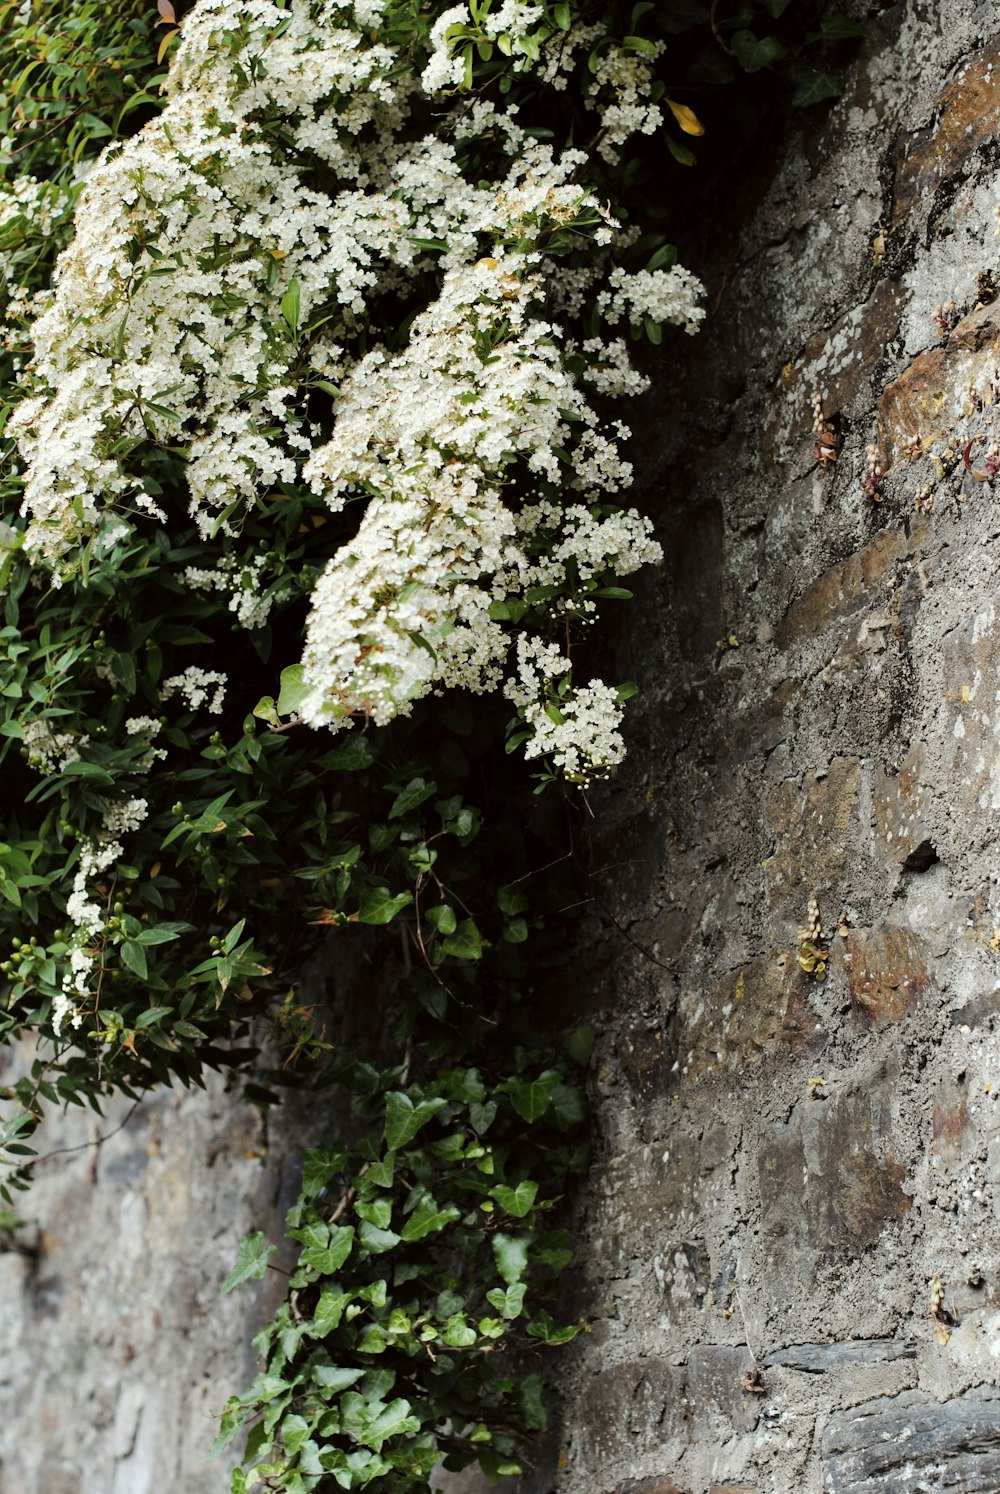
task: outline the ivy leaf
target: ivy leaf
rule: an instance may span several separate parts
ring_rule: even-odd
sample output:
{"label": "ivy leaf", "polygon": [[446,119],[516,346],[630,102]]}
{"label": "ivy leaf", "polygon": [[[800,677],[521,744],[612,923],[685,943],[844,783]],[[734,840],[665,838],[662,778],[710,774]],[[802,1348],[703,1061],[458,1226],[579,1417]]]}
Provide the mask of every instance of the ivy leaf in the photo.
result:
{"label": "ivy leaf", "polygon": [[305,1152],[303,1168],[302,1195],[309,1200],[319,1194],[334,1175],[346,1164],[346,1153],[326,1148],[316,1148]]}
{"label": "ivy leaf", "polygon": [[385,1136],[388,1149],[395,1151],[407,1145],[419,1131],[447,1102],[443,1097],[437,1097],[414,1104],[408,1095],[402,1092],[391,1092],[386,1096],[385,1111]]}
{"label": "ivy leaf", "polygon": [[280,677],[280,689],[276,708],[281,716],[298,715],[306,699],[311,692],[304,680],[304,667],[301,663],[283,668]]}
{"label": "ivy leaf", "polygon": [[411,1414],[410,1403],[404,1399],[398,1398],[390,1403],[367,1428],[363,1440],[368,1445],[374,1448],[376,1452],[381,1451],[382,1445],[389,1437],[400,1436],[419,1431],[421,1422]]}
{"label": "ivy leaf", "polygon": [[359,1243],[372,1254],[381,1254],[393,1248],[400,1243],[400,1236],[392,1230],[380,1228],[367,1221],[363,1221],[360,1226],[359,1233]]}
{"label": "ivy leaf", "polygon": [[403,1227],[401,1233],[402,1240],[408,1243],[420,1241],[432,1233],[436,1233],[461,1217],[461,1211],[452,1204],[439,1209],[433,1199],[428,1196],[422,1201]]}
{"label": "ivy leaf", "polygon": [[513,1107],[521,1118],[532,1124],[544,1115],[561,1080],[561,1076],[557,1070],[547,1070],[534,1081],[510,1080],[507,1085]]}
{"label": "ivy leaf", "polygon": [[454,933],[443,940],[441,947],[443,953],[454,958],[469,960],[477,960],[481,958],[483,950],[482,940],[478,928],[472,919],[464,919],[457,927]]}
{"label": "ivy leaf", "polygon": [[463,1313],[459,1312],[449,1318],[442,1333],[442,1341],[450,1347],[458,1348],[471,1347],[477,1341],[477,1333],[467,1322]]}
{"label": "ivy leaf", "polygon": [[538,1190],[538,1185],[536,1181],[524,1180],[514,1188],[499,1183],[491,1191],[491,1196],[505,1212],[512,1217],[520,1218],[528,1214],[533,1206]]}
{"label": "ivy leaf", "polygon": [[314,1246],[304,1249],[300,1257],[300,1265],[308,1266],[324,1275],[333,1275],[341,1268],[351,1253],[355,1235],[354,1226],[337,1226],[330,1229],[328,1246]]}
{"label": "ivy leaf", "polygon": [[490,1304],[506,1319],[513,1320],[519,1316],[523,1308],[526,1287],[522,1282],[504,1289],[500,1288],[492,1289],[486,1293],[486,1297]]}
{"label": "ivy leaf", "polygon": [[576,1087],[560,1083],[554,1091],[550,1116],[551,1122],[560,1129],[568,1129],[584,1121],[589,1113],[584,1092]]}
{"label": "ivy leaf", "polygon": [[794,107],[806,107],[833,97],[839,97],[843,90],[842,79],[835,73],[813,68],[805,64],[797,64],[794,70],[790,69],[797,85],[791,101]]}
{"label": "ivy leaf", "polygon": [[735,33],[732,39],[732,51],[745,71],[751,73],[758,71],[778,60],[787,54],[787,48],[776,37],[767,37],[759,39],[749,30],[742,30]]}
{"label": "ivy leaf", "polygon": [[265,1275],[269,1258],[278,1247],[266,1243],[266,1238],[263,1232],[258,1231],[246,1236],[241,1243],[236,1264],[222,1286],[221,1291],[226,1294],[245,1281],[261,1279]]}
{"label": "ivy leaf", "polygon": [[315,1384],[333,1393],[337,1393],[348,1388],[359,1380],[366,1371],[362,1369],[353,1369],[313,1364],[310,1373]]}
{"label": "ivy leaf", "polygon": [[586,1067],[590,1059],[593,1050],[595,1039],[595,1030],[591,1025],[585,1024],[568,1030],[564,1036],[564,1045],[572,1060],[582,1067]]}
{"label": "ivy leaf", "polygon": [[550,1314],[542,1310],[527,1327],[527,1331],[531,1336],[539,1338],[544,1342],[551,1345],[559,1345],[569,1342],[577,1336],[580,1330],[579,1325],[571,1325],[560,1328],[556,1326]]}
{"label": "ivy leaf", "polygon": [[491,1243],[496,1265],[502,1279],[511,1287],[520,1282],[528,1263],[528,1237],[512,1236],[500,1232],[494,1235]]}
{"label": "ivy leaf", "polygon": [[362,897],[357,917],[359,922],[371,925],[384,925],[390,923],[402,909],[410,905],[413,900],[412,895],[408,892],[392,895],[383,884],[368,888]]}
{"label": "ivy leaf", "polygon": [[437,785],[433,781],[429,783],[421,777],[415,777],[403,790],[398,793],[389,811],[388,819],[392,820],[401,817],[424,802],[437,792]]}

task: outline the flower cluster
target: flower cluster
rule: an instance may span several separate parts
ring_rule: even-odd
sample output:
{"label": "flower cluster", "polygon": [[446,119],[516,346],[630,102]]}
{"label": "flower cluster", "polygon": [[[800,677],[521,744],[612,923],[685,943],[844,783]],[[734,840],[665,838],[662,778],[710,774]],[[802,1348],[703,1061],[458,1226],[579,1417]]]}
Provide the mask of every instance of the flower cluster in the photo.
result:
{"label": "flower cluster", "polygon": [[[629,135],[657,127],[651,60],[576,24],[553,32],[540,5],[514,0],[448,8],[434,22],[419,84],[390,44],[385,0],[250,0],[235,13],[227,0],[199,0],[185,20],[162,114],[98,161],[79,195],[75,239],[59,260],[53,297],[32,328],[35,355],[10,426],[24,462],[24,551],[60,585],[88,552],[107,553],[139,527],[171,524],[141,453],[165,447],[186,452],[187,507],[206,545],[208,563],[184,568],[188,587],[224,593],[239,625],[257,631],[267,623],[276,587],[264,588],[265,557],[239,548],[244,516],[305,485],[335,515],[362,499],[361,521],[318,575],[306,631],[304,721],[335,728],[360,715],[384,723],[435,688],[496,689],[518,632],[531,656],[557,628],[592,617],[598,585],[659,557],[647,523],[634,514],[594,515],[632,481],[618,445],[628,430],[605,422],[589,398],[637,393],[645,386],[621,339],[592,336],[575,345],[550,308],[589,298],[605,325],[666,323],[697,330],[701,286],[685,269],[625,271],[612,257],[629,239],[585,186],[587,154],[536,140],[509,106],[464,97],[473,40],[554,84],[591,57],[584,96],[601,115],[601,148],[610,160]],[[575,688],[556,737],[541,725],[544,700],[529,704],[520,652],[510,697],[533,732],[532,749],[576,776],[612,765],[623,753],[606,686]],[[161,700],[180,692],[191,709],[222,710],[224,675],[195,668],[163,681]],[[374,336],[386,298],[411,295],[424,286],[405,339]],[[561,245],[591,241],[597,253],[576,290],[559,291]]]}

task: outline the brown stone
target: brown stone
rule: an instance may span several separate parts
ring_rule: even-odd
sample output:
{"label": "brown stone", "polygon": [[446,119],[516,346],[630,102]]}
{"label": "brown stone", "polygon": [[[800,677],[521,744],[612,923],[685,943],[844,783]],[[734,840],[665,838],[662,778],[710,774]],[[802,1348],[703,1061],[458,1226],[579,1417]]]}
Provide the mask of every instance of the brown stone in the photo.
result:
{"label": "brown stone", "polygon": [[928,795],[923,779],[926,757],[924,744],[917,742],[910,745],[897,775],[891,775],[880,769],[876,771],[873,796],[877,830],[891,858],[901,864],[918,854],[921,847],[929,844],[925,818],[928,805]]}
{"label": "brown stone", "polygon": [[917,203],[930,203],[939,184],[957,173],[977,147],[1000,134],[1000,46],[995,38],[976,58],[965,64],[957,78],[941,91],[935,108],[936,123],[930,128],[911,135],[896,173],[892,227],[898,227]]}
{"label": "brown stone", "polygon": [[811,399],[816,388],[824,392],[824,413],[829,417],[849,408],[862,392],[867,392],[872,373],[885,354],[886,345],[896,336],[905,304],[906,289],[894,281],[880,281],[866,304],[845,314],[831,330],[820,333],[808,341],[796,362],[787,366],[777,382],[761,434],[761,454],[769,464],[781,460],[788,442],[800,442],[803,450],[811,449],[814,439]]}
{"label": "brown stone", "polygon": [[799,1106],[789,1122],[774,1128],[758,1159],[762,1223],[769,1273],[789,1290],[795,1280],[811,1280],[816,1255],[830,1257],[850,1253],[875,1242],[887,1224],[906,1215],[913,1201],[903,1188],[907,1166],[877,1145],[872,1118],[872,1099],[881,1105],[884,1095],[852,1091],[842,1096]]}
{"label": "brown stone", "polygon": [[851,930],[845,941],[844,965],[854,1013],[869,1025],[882,1025],[899,1021],[914,1008],[933,983],[924,958],[924,947],[919,939],[908,930],[891,923],[872,930]]}
{"label": "brown stone", "polygon": [[616,1494],[684,1494],[670,1477],[654,1477],[637,1480],[628,1480],[617,1486]]}
{"label": "brown stone", "polygon": [[836,889],[843,882],[850,856],[849,833],[855,814],[860,767],[857,759],[837,757],[831,761],[826,776],[818,780],[808,778],[803,786],[789,779],[772,790],[767,809],[769,823],[777,841],[777,849],[766,865],[768,896],[772,910],[799,924],[805,921],[808,902],[814,892]]}
{"label": "brown stone", "polygon": [[901,528],[883,530],[866,546],[847,559],[833,566],[809,586],[791,606],[775,631],[775,642],[781,650],[804,640],[818,636],[832,623],[859,610],[862,606],[884,600],[885,584],[890,568],[920,547],[930,536],[930,524],[924,519],[911,521],[909,535]]}
{"label": "brown stone", "polygon": [[684,1031],[680,1045],[687,1056],[685,1078],[699,1073],[743,1068],[781,1050],[818,1055],[828,1039],[808,1001],[808,984],[790,948],[758,958],[739,970],[728,973],[702,1007],[699,1019]]}
{"label": "brown stone", "polygon": [[954,1169],[962,1159],[963,1143],[967,1135],[969,1126],[968,1091],[966,1082],[945,1081],[933,1103],[931,1153],[943,1167],[945,1176],[949,1169]]}
{"label": "brown stone", "polygon": [[922,352],[895,381],[886,387],[877,403],[880,462],[885,472],[899,459],[901,450],[915,440],[937,442],[949,440],[962,417],[969,390],[994,363],[1000,335],[1000,302],[979,307],[963,318],[941,346]]}
{"label": "brown stone", "polygon": [[993,835],[992,819],[1000,806],[1000,765],[996,745],[996,716],[1000,677],[1000,623],[995,602],[985,596],[980,604],[982,610],[950,630],[941,643],[941,672],[945,685],[942,697],[952,709],[939,711],[936,720],[943,778],[949,789],[949,813],[955,820],[979,820],[984,834]]}

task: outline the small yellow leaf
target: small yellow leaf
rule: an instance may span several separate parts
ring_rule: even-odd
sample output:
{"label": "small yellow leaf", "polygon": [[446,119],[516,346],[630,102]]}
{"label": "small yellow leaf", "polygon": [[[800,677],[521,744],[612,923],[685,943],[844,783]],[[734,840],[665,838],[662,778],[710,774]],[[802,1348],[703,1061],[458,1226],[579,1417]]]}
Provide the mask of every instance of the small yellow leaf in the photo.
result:
{"label": "small yellow leaf", "polygon": [[160,43],[157,53],[157,64],[161,63],[172,43],[180,34],[179,28],[175,28],[165,33]]}
{"label": "small yellow leaf", "polygon": [[692,109],[685,105],[677,103],[667,98],[667,104],[682,130],[692,136],[702,136],[705,132],[703,126]]}

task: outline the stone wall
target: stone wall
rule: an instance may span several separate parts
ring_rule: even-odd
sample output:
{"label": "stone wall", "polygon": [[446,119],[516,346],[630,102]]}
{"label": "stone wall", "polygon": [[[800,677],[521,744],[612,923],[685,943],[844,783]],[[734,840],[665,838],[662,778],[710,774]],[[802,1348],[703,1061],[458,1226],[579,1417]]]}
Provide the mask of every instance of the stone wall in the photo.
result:
{"label": "stone wall", "polygon": [[[826,122],[777,145],[771,182],[734,246],[730,194],[717,182],[682,257],[708,278],[712,315],[636,416],[669,561],[628,621],[621,671],[645,682],[630,718],[632,754],[617,784],[591,798],[597,815],[591,904],[571,1011],[594,1022],[595,1168],[577,1205],[582,1242],[575,1303],[591,1330],[550,1360],[562,1412],[523,1494],[862,1494],[880,1490],[1000,1490],[1000,1266],[995,1185],[1000,1166],[1000,894],[993,844],[1000,805],[996,466],[999,304],[991,300],[1000,145],[1000,40],[990,6],[901,4],[869,23],[862,58]],[[294,1127],[269,1146],[256,1113],[215,1085],[205,1094],[159,1096],[104,1146],[48,1161],[22,1210],[41,1225],[0,1257],[0,1489],[21,1494],[222,1494],[228,1479],[202,1461],[215,1429],[208,1415],[251,1370],[250,1336],[281,1283],[219,1303],[218,1289],[245,1228],[276,1230],[294,1172]],[[813,391],[840,449],[826,467],[814,457]],[[89,1140],[97,1122],[53,1120],[46,1147]]]}
{"label": "stone wall", "polygon": [[[877,1490],[1000,1490],[1000,1267],[995,1186],[1000,1162],[1000,899],[995,845],[1000,799],[997,467],[1000,303],[993,301],[1000,145],[1000,38],[989,8],[943,2],[884,11],[826,124],[792,141],[731,257],[726,241],[709,278],[712,313],[695,348],[657,388],[644,428],[659,432],[656,468],[668,573],[630,629],[624,671],[645,681],[628,768],[600,805],[589,1009],[596,1026],[597,1163],[579,1212],[587,1243],[579,1301],[593,1328],[563,1360],[564,1415],[549,1468],[525,1485],[582,1494],[865,1494]],[[816,461],[813,391],[840,446],[834,463]]]}

